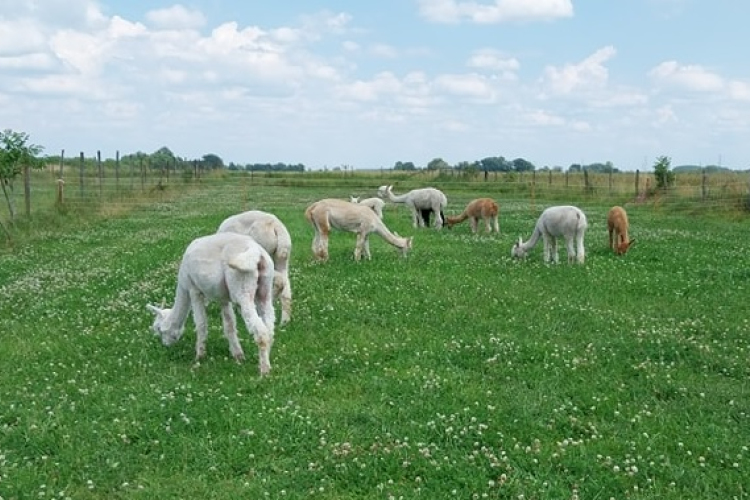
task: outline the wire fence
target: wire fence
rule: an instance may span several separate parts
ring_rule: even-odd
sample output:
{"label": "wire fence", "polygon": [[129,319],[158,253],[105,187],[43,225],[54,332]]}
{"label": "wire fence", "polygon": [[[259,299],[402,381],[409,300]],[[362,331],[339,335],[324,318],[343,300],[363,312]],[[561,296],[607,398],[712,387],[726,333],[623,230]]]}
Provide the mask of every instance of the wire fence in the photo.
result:
{"label": "wire fence", "polygon": [[460,211],[462,200],[483,196],[495,197],[502,205],[503,200],[524,201],[531,204],[561,203],[606,204],[649,203],[673,210],[737,211],[750,212],[750,173],[731,171],[676,172],[673,184],[666,190],[657,189],[654,173],[641,171],[609,173],[542,171],[518,172],[470,172],[454,170],[433,170],[399,171],[387,169],[363,171],[345,170],[296,172],[207,170],[198,162],[155,168],[144,161],[106,165],[100,161],[82,161],[79,166],[51,165],[43,170],[27,172],[6,195],[7,210],[0,211],[0,219],[32,218],[51,213],[97,210],[106,214],[125,210],[146,203],[160,202],[167,203],[182,195],[204,193],[201,203],[223,203],[228,199],[241,208],[249,202],[257,189],[272,188],[279,191],[276,203],[285,203],[285,192],[289,203],[300,198],[294,193],[311,192],[311,196],[323,193],[330,197],[375,196],[379,185],[392,184],[397,194],[415,188],[433,186],[445,191],[453,208]]}

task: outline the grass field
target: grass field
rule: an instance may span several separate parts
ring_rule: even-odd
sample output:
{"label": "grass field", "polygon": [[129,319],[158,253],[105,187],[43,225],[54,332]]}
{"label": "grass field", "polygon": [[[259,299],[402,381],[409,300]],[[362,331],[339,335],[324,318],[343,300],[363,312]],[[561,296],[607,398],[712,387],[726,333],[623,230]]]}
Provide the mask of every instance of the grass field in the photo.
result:
{"label": "grass field", "polygon": [[[309,202],[325,197],[347,197],[352,190],[277,186],[225,191],[207,188],[190,197],[148,204],[64,231],[47,227],[0,257],[0,499],[39,498],[74,499],[249,498],[391,499],[748,498],[750,494],[750,316],[747,305],[750,286],[750,222],[747,218],[672,214],[655,205],[627,206],[636,243],[625,258],[614,257],[606,246],[605,214],[611,203],[580,203],[590,220],[584,266],[543,265],[540,244],[524,262],[510,260],[510,249],[517,236],[528,237],[545,202],[497,198],[501,205],[501,235],[471,235],[467,223],[450,230],[412,229],[407,209],[388,205],[384,220],[393,231],[414,236],[414,249],[406,260],[375,235],[371,240],[372,261],[353,262],[354,234],[333,233],[328,264],[312,262],[312,230],[301,215]],[[276,332],[271,377],[258,378],[257,351],[241,325],[247,363],[238,366],[230,357],[217,306],[210,307],[208,358],[198,366],[193,363],[195,337],[190,320],[184,339],[167,349],[150,332],[152,317],[144,305],[173,297],[178,261],[191,239],[214,231],[224,217],[251,207],[271,211],[284,220],[294,240],[291,276],[294,295],[293,322]],[[448,193],[451,213],[484,192],[467,190]]]}

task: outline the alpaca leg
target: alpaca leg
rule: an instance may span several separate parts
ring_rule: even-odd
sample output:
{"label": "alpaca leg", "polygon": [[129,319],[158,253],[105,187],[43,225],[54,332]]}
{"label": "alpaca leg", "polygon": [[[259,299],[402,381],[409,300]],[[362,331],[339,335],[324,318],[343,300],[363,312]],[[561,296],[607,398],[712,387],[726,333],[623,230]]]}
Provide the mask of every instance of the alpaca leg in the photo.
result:
{"label": "alpaca leg", "polygon": [[493,218],[494,230],[497,234],[498,233],[500,232],[499,227],[499,223],[498,216],[494,216]]}
{"label": "alpaca leg", "polygon": [[549,237],[550,255],[550,260],[554,262],[555,264],[559,263],[559,253],[558,249],[557,240],[555,237]]}
{"label": "alpaca leg", "polygon": [[366,260],[371,260],[371,257],[369,245],[369,234],[366,234],[364,238],[363,248],[364,256],[368,259]]}
{"label": "alpaca leg", "polygon": [[444,219],[444,215],[442,211],[439,206],[437,207],[433,207],[433,209],[435,213],[435,228],[439,230],[443,227]]}
{"label": "alpaca leg", "polygon": [[478,227],[478,221],[476,217],[470,217],[470,226],[472,233],[476,234]]}
{"label": "alpaca leg", "polygon": [[416,207],[412,207],[412,211],[413,225],[414,228],[420,227],[424,227],[424,221],[421,216],[420,212]]}
{"label": "alpaca leg", "polygon": [[273,342],[273,329],[268,327],[260,317],[257,312],[255,304],[247,300],[243,300],[240,304],[241,314],[248,330],[253,336],[259,350],[259,360],[260,374],[265,375],[269,373],[271,368],[270,361],[270,353]]}
{"label": "alpaca leg", "polygon": [[551,249],[552,241],[550,239],[550,237],[545,234],[543,236],[544,262],[546,263],[550,262],[551,258]]}
{"label": "alpaca leg", "polygon": [[273,300],[273,290],[272,286],[275,275],[273,277],[268,273],[261,272],[258,279],[257,287],[253,295],[256,309],[261,319],[268,329],[273,331],[275,320],[275,310]]}
{"label": "alpaca leg", "polygon": [[207,319],[204,295],[196,291],[190,291],[190,297],[191,305],[196,331],[196,361],[205,357],[206,351],[205,347],[207,336]]}
{"label": "alpaca leg", "polygon": [[291,320],[292,298],[292,292],[288,274],[288,271],[284,271],[277,274],[278,278],[275,277],[275,281],[277,278],[281,284],[281,288],[279,294],[281,305],[281,314],[280,325],[285,325]]}
{"label": "alpaca leg", "polygon": [[613,227],[608,229],[609,239],[609,247],[614,250],[615,246],[614,248],[615,236]]}
{"label": "alpaca leg", "polygon": [[567,259],[568,263],[571,264],[575,262],[576,257],[576,253],[575,242],[573,238],[569,239],[566,239]]}
{"label": "alpaca leg", "polygon": [[355,247],[354,256],[355,261],[360,261],[362,253],[365,242],[365,236],[363,232],[358,232],[357,234]]}
{"label": "alpaca leg", "polygon": [[245,357],[237,336],[236,319],[233,307],[231,302],[227,302],[221,305],[224,334],[229,344],[230,351],[234,359],[239,362],[244,361]]}
{"label": "alpaca leg", "polygon": [[583,264],[585,259],[584,237],[581,235],[576,238],[576,259],[579,264]]}

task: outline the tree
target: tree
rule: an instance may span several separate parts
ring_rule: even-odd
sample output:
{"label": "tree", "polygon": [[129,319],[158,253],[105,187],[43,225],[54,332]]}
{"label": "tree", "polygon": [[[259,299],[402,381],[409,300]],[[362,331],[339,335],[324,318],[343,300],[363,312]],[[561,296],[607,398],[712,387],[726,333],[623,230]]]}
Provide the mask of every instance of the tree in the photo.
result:
{"label": "tree", "polygon": [[654,165],[654,173],[656,181],[656,187],[659,189],[665,190],[674,183],[675,174],[671,169],[671,159],[666,156],[659,156]]}
{"label": "tree", "polygon": [[0,181],[10,214],[11,221],[15,220],[16,212],[13,196],[14,184],[17,177],[23,172],[24,168],[43,168],[43,161],[36,156],[44,150],[42,146],[29,143],[29,135],[25,133],[7,129],[0,133]]}
{"label": "tree", "polygon": [[435,158],[427,164],[427,170],[447,170],[451,168],[451,165],[449,164],[441,158]]}
{"label": "tree", "polygon": [[215,154],[210,153],[203,156],[203,161],[207,168],[214,170],[224,168],[224,162],[219,156]]}
{"label": "tree", "polygon": [[531,171],[535,171],[535,166],[529,161],[522,158],[516,158],[511,162],[514,170],[518,172]]}
{"label": "tree", "polygon": [[416,168],[413,162],[405,162],[397,161],[394,166],[394,170],[416,170]]}

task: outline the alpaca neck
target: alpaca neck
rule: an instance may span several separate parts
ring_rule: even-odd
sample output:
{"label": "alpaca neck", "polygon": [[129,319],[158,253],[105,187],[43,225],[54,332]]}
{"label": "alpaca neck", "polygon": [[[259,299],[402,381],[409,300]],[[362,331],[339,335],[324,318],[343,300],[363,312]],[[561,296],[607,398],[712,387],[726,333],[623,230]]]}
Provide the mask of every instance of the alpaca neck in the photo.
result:
{"label": "alpaca neck", "polygon": [[537,243],[542,235],[542,231],[537,227],[535,227],[534,231],[528,241],[520,245],[520,248],[525,251],[531,250]]}
{"label": "alpaca neck", "polygon": [[465,209],[460,215],[456,216],[448,217],[447,221],[453,224],[460,223],[466,220],[469,216],[468,212]]}
{"label": "alpaca neck", "polygon": [[394,246],[400,248],[404,248],[407,244],[407,239],[395,235],[387,229],[387,228],[382,222],[378,221],[373,225],[373,231],[380,235],[385,241]]}
{"label": "alpaca neck", "polygon": [[408,193],[403,195],[394,195],[390,188],[387,192],[388,199],[392,202],[397,203],[403,203],[407,200]]}
{"label": "alpaca neck", "polygon": [[191,309],[190,300],[188,291],[182,288],[178,282],[175,298],[175,302],[172,308],[169,316],[164,323],[165,329],[172,331],[177,331],[184,327],[188,315]]}

